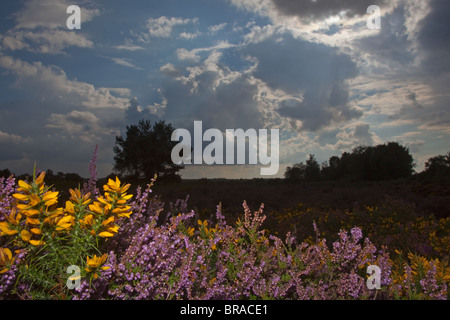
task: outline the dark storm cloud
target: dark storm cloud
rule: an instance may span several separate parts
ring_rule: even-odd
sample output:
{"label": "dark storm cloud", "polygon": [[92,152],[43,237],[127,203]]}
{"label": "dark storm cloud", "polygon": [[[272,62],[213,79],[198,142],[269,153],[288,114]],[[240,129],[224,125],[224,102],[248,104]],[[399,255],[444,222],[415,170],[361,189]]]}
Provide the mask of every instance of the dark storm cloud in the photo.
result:
{"label": "dark storm cloud", "polygon": [[372,58],[383,62],[383,65],[400,65],[404,68],[406,64],[413,62],[414,56],[411,39],[409,39],[405,25],[405,9],[404,5],[399,5],[390,13],[383,16],[382,21],[381,30],[372,36],[365,37],[359,40],[355,41],[355,47],[364,52],[368,52]]}
{"label": "dark storm cloud", "polygon": [[286,100],[281,102],[277,111],[281,116],[296,119],[302,121],[302,129],[315,131],[334,122],[338,122],[360,117],[361,113],[348,105],[349,100],[348,89],[345,84],[346,80],[357,75],[357,66],[348,55],[339,53],[336,49],[322,44],[318,44],[295,38],[288,34],[281,35],[276,35],[256,44],[250,44],[242,50],[243,53],[254,57],[258,60],[257,67],[253,73],[254,76],[262,80],[275,89],[280,89],[292,95],[303,95],[302,100]]}
{"label": "dark storm cloud", "polygon": [[383,0],[342,0],[338,1],[334,0],[318,0],[314,1],[310,0],[271,0],[275,5],[277,10],[282,14],[292,16],[296,16],[306,20],[313,20],[327,18],[332,15],[336,15],[342,11],[345,11],[348,18],[356,15],[365,15],[367,8],[371,5],[381,5],[386,2]]}
{"label": "dark storm cloud", "polygon": [[422,49],[425,51],[426,55],[423,65],[429,73],[436,73],[440,74],[450,71],[450,58],[449,54],[450,50],[450,2],[446,0],[432,0],[430,3],[431,11],[421,22],[421,30],[418,36],[419,43]]}
{"label": "dark storm cloud", "polygon": [[421,97],[417,92],[411,92],[406,98],[406,104],[402,106],[401,110],[397,116],[403,119],[412,119],[416,120],[421,124],[421,128],[425,128],[442,132],[450,132],[450,113],[448,110],[448,89],[450,85],[450,26],[448,22],[450,19],[450,2],[443,0],[431,0],[429,4],[430,12],[422,20],[418,22],[417,47],[418,52],[421,59],[416,72],[416,75],[421,77],[431,90],[432,98],[423,103],[419,102]]}
{"label": "dark storm cloud", "polygon": [[275,88],[279,88],[290,93],[298,93],[299,89],[314,88],[320,91],[321,87],[334,87],[334,85],[354,76],[357,74],[357,68],[350,56],[339,53],[336,49],[323,44],[315,43],[300,39],[296,39],[291,35],[287,33],[280,35],[275,35],[261,42],[249,45],[242,49],[242,53],[258,58],[258,64],[257,68],[253,74]]}

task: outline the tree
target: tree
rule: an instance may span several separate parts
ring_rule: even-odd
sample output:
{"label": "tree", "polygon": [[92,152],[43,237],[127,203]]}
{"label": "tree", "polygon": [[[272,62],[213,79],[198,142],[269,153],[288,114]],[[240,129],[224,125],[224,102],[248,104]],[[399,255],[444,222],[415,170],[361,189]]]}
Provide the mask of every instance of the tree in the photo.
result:
{"label": "tree", "polygon": [[388,142],[390,143],[374,146],[359,146],[353,149],[352,153],[344,152],[340,158],[334,156],[329,159],[329,166],[325,168],[325,172],[322,172],[322,176],[331,179],[349,179],[374,181],[404,178],[408,178],[412,175],[414,166],[413,159],[407,148],[402,146],[395,142]]}
{"label": "tree", "polygon": [[166,124],[165,121],[160,121],[153,124],[148,120],[141,120],[138,125],[133,125],[127,126],[126,137],[117,136],[114,148],[115,155],[114,160],[115,160],[114,171],[140,179],[152,179],[156,173],[158,177],[167,178],[181,178],[176,172],[185,167],[173,163],[171,157],[172,148],[178,143],[171,140],[171,136],[174,129],[170,124]]}
{"label": "tree", "polygon": [[426,161],[424,170],[422,173],[422,175],[431,180],[438,181],[443,181],[450,180],[450,152],[448,152],[447,155],[438,155],[430,158]]}
{"label": "tree", "polygon": [[301,180],[310,181],[315,181],[319,180],[320,176],[320,166],[314,156],[315,155],[310,155],[308,159],[305,164],[302,162],[295,164],[291,167],[287,167],[284,174],[286,180],[291,181],[303,181]]}
{"label": "tree", "polygon": [[414,165],[414,161],[407,148],[395,142],[389,142],[383,145],[378,145],[374,150],[374,157],[377,157],[377,162],[378,176],[376,180],[383,180],[405,178],[412,176]]}
{"label": "tree", "polygon": [[307,181],[315,181],[319,180],[320,176],[320,166],[316,159],[314,155],[310,154],[309,158],[306,162],[306,166],[305,170],[304,179]]}
{"label": "tree", "polygon": [[287,167],[284,174],[285,179],[289,181],[300,181],[304,179],[305,175],[306,165],[302,162],[300,163],[295,164],[291,167]]}
{"label": "tree", "polygon": [[333,156],[329,158],[328,165],[323,165],[321,171],[321,176],[326,180],[335,180],[339,178],[339,173],[338,171],[340,158],[336,156]]}

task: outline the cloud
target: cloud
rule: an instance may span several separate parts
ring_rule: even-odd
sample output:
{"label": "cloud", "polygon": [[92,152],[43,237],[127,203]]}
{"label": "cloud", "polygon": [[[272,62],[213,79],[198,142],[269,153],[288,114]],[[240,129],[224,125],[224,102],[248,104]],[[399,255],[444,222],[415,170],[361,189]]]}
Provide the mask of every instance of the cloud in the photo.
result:
{"label": "cloud", "polygon": [[66,114],[51,114],[47,124],[44,126],[47,128],[52,128],[61,129],[60,132],[64,135],[69,137],[72,139],[79,139],[83,141],[88,142],[95,141],[98,133],[98,128],[99,120],[92,112],[86,111],[82,111],[74,110]]}
{"label": "cloud", "polygon": [[198,18],[191,19],[187,18],[175,17],[170,17],[162,16],[158,18],[149,18],[147,21],[147,33],[146,37],[154,37],[167,38],[172,35],[172,31],[175,26],[185,25],[199,22],[198,21]]}
{"label": "cloud", "polygon": [[165,75],[168,76],[173,77],[177,77],[181,75],[183,71],[182,68],[178,67],[171,63],[168,63],[160,67],[160,72]]}
{"label": "cloud", "polygon": [[0,39],[3,49],[14,51],[17,50],[26,50],[32,52],[39,53],[58,54],[63,53],[64,48],[75,46],[73,47],[92,48],[94,43],[85,36],[65,30],[28,31],[24,30],[18,31],[13,29],[8,31],[5,35],[0,35]]}
{"label": "cloud", "polygon": [[[161,86],[160,95],[162,95],[161,101],[157,107],[165,106],[163,118],[168,120],[175,127],[191,129],[195,120],[202,120],[205,128],[216,128],[223,130],[230,128],[265,128],[264,104],[256,98],[261,88],[258,81],[244,72],[233,71],[221,62],[222,52],[213,49],[205,59],[195,66],[185,67],[168,64],[162,66],[160,70],[167,76]],[[136,106],[132,109],[137,110]]]}
{"label": "cloud", "polygon": [[348,150],[358,146],[369,146],[381,144],[382,140],[374,133],[370,131],[370,125],[366,123],[359,123],[361,124],[350,125],[345,128],[341,131],[336,134],[336,137],[338,141],[335,146],[336,149],[341,150]]}
{"label": "cloud", "polygon": [[132,52],[140,50],[144,50],[144,47],[140,46],[134,44],[132,40],[128,39],[126,39],[124,44],[120,45],[114,46],[115,49],[128,51]]}
{"label": "cloud", "polygon": [[448,40],[448,36],[450,29],[448,22],[450,18],[450,2],[443,0],[432,0],[428,3],[432,9],[429,9],[429,14],[422,19],[419,23],[420,27],[420,31],[417,32],[418,43],[424,52],[423,62],[422,65],[429,73],[435,75],[450,72],[450,60],[448,57],[448,53],[450,50],[450,45]]}
{"label": "cloud", "polygon": [[33,96],[50,101],[55,101],[67,103],[66,101],[70,101],[74,104],[90,108],[111,108],[126,109],[127,99],[114,96],[108,88],[98,88],[88,83],[68,79],[66,73],[61,68],[54,66],[46,66],[39,62],[30,63],[13,57],[0,55],[0,66],[16,77],[15,87],[27,88],[27,94]]}
{"label": "cloud", "polygon": [[183,32],[179,34],[179,37],[184,39],[187,40],[191,40],[196,38],[202,33],[197,32],[195,33]]}
{"label": "cloud", "polygon": [[197,62],[201,59],[200,58],[197,53],[201,51],[193,50],[190,51],[184,48],[178,48],[176,51],[176,53],[178,60],[184,60],[188,61]]}
{"label": "cloud", "polygon": [[200,58],[199,53],[205,52],[209,52],[217,50],[227,49],[230,48],[235,47],[235,45],[230,43],[227,41],[219,41],[216,45],[209,47],[200,48],[196,48],[191,50],[189,50],[182,48],[178,48],[176,51],[178,60],[185,60],[193,62],[199,62]]}
{"label": "cloud", "polygon": [[[66,74],[61,68],[54,66],[46,66],[39,62],[30,63],[12,57],[0,55],[0,67],[16,79],[12,87],[23,93],[20,100],[11,103],[3,102],[1,106],[2,114],[0,118],[0,125],[3,133],[7,132],[10,136],[8,141],[2,141],[2,149],[8,150],[2,159],[6,161],[14,161],[13,168],[31,168],[34,162],[44,163],[54,170],[62,169],[66,166],[72,167],[71,171],[86,172],[89,160],[82,158],[92,153],[94,144],[98,144],[107,149],[103,152],[101,161],[111,162],[113,139],[124,125],[124,112],[129,102],[129,90],[125,88],[108,88],[96,87],[89,83],[69,79]],[[32,142],[24,146],[27,137],[32,137]],[[20,148],[14,145],[14,141],[20,141]],[[9,166],[10,162],[2,162],[2,165]]]}
{"label": "cloud", "polygon": [[3,142],[11,142],[15,144],[26,143],[31,143],[32,141],[33,140],[29,137],[24,137],[19,135],[7,133],[0,130],[0,143]]}
{"label": "cloud", "polygon": [[[73,3],[65,0],[28,0],[20,10],[14,14],[14,19],[16,23],[15,29],[34,29],[38,28],[53,29],[66,28],[66,21],[69,16],[66,12],[67,7]],[[82,23],[89,22],[100,13],[99,9],[94,8],[92,1],[86,1],[80,6],[82,19]]]}
{"label": "cloud", "polygon": [[[63,53],[65,48],[72,47],[93,48],[93,42],[84,34],[80,32],[74,32],[67,29],[66,22],[68,16],[65,9],[71,4],[66,1],[50,0],[30,0],[25,2],[23,7],[13,15],[15,26],[0,36],[0,41],[2,49],[11,51],[20,50],[26,50],[31,52],[51,54],[59,54]],[[84,23],[90,21],[99,14],[99,10],[94,8],[91,2],[85,2],[81,8],[82,22]]]}
{"label": "cloud", "polygon": [[141,70],[141,68],[136,66],[136,65],[130,62],[130,59],[114,57],[110,57],[109,59],[110,59],[116,64],[123,66],[132,68],[137,70]]}
{"label": "cloud", "polygon": [[371,5],[375,5],[382,6],[387,1],[381,0],[343,0],[339,1],[331,0],[317,0],[313,1],[309,0],[299,0],[295,1],[287,0],[272,0],[271,2],[275,5],[275,9],[281,14],[291,16],[296,16],[302,19],[311,20],[316,20],[325,19],[331,16],[340,14],[341,13],[348,17],[352,17],[356,15],[365,15],[367,8]]}
{"label": "cloud", "polygon": [[229,24],[226,22],[218,24],[215,25],[212,25],[208,27],[208,31],[212,34],[214,34],[221,30],[222,30]]}
{"label": "cloud", "polygon": [[364,36],[354,40],[351,44],[352,53],[356,58],[363,73],[371,74],[376,73],[389,77],[392,75],[402,76],[406,75],[409,77],[422,75],[423,71],[420,65],[423,58],[423,54],[419,44],[418,37],[420,30],[420,26],[418,18],[423,19],[428,11],[427,7],[423,5],[428,1],[421,1],[419,6],[415,0],[404,2],[397,2],[390,12],[386,13],[382,16],[381,31],[374,33],[369,33]]}
{"label": "cloud", "polygon": [[279,102],[279,107],[276,111],[282,116],[301,121],[300,128],[304,130],[316,131],[328,125],[360,117],[362,112],[349,104],[348,88],[345,82],[358,74],[356,66],[350,56],[340,53],[334,48],[321,44],[314,43],[295,38],[288,33],[281,33],[277,32],[261,41],[254,43],[250,42],[241,49],[242,54],[250,56],[256,60],[256,65],[253,71],[252,75],[268,84],[271,88],[281,90],[291,96]]}

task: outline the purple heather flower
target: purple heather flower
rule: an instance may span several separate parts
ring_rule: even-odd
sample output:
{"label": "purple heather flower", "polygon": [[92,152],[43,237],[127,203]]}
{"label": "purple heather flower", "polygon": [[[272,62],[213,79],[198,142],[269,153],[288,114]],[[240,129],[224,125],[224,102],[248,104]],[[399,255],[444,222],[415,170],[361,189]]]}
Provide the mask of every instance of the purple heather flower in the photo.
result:
{"label": "purple heather flower", "polygon": [[14,204],[15,200],[12,195],[16,192],[15,178],[13,176],[7,177],[9,178],[0,177],[0,222],[4,221],[5,217],[3,216],[8,215],[10,211],[13,204]]}
{"label": "purple heather flower", "polygon": [[87,186],[85,184],[84,188],[85,193],[90,192],[92,196],[94,199],[99,195],[99,191],[96,185],[97,183],[97,167],[98,149],[98,145],[96,145],[93,153],[92,158],[90,161],[89,166],[90,177],[88,181]]}

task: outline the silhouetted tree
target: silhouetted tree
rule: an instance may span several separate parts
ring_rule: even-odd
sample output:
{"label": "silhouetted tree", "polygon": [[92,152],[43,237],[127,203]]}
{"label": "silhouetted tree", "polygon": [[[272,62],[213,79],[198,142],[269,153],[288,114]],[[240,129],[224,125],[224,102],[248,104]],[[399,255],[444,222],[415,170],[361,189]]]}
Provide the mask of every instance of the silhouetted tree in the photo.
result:
{"label": "silhouetted tree", "polygon": [[374,177],[377,180],[383,180],[405,178],[410,177],[414,170],[414,161],[407,148],[395,142],[390,142],[383,145],[379,145],[375,147],[373,156],[377,161],[375,164],[377,169],[378,176]]}
{"label": "silhouetted tree", "polygon": [[448,152],[447,155],[440,155],[432,157],[427,160],[425,164],[425,168],[421,174],[421,175],[430,180],[437,181],[446,181],[450,180],[450,152]]}
{"label": "silhouetted tree", "polygon": [[321,170],[320,166],[314,156],[315,155],[310,155],[308,161],[307,159],[306,164],[302,162],[295,164],[291,167],[287,167],[284,174],[286,180],[291,181],[303,181],[301,180],[310,181],[316,181],[320,179],[320,174]]}
{"label": "silhouetted tree", "polygon": [[305,177],[306,165],[302,162],[300,163],[295,164],[291,167],[288,166],[285,171],[284,176],[286,180],[294,182],[295,181],[300,181],[304,179]]}
{"label": "silhouetted tree", "polygon": [[318,181],[320,177],[320,171],[321,169],[314,155],[310,154],[309,158],[306,162],[305,172],[304,175],[304,179],[307,181]]}
{"label": "silhouetted tree", "polygon": [[133,125],[127,126],[126,137],[117,136],[114,148],[115,155],[114,159],[115,161],[114,170],[120,174],[131,175],[137,178],[151,179],[156,173],[159,177],[168,178],[179,178],[178,172],[184,166],[175,164],[171,161],[171,154],[172,148],[178,143],[171,140],[171,136],[174,129],[170,124],[166,124],[164,120],[157,122],[152,126],[149,120],[141,120],[138,125]]}

